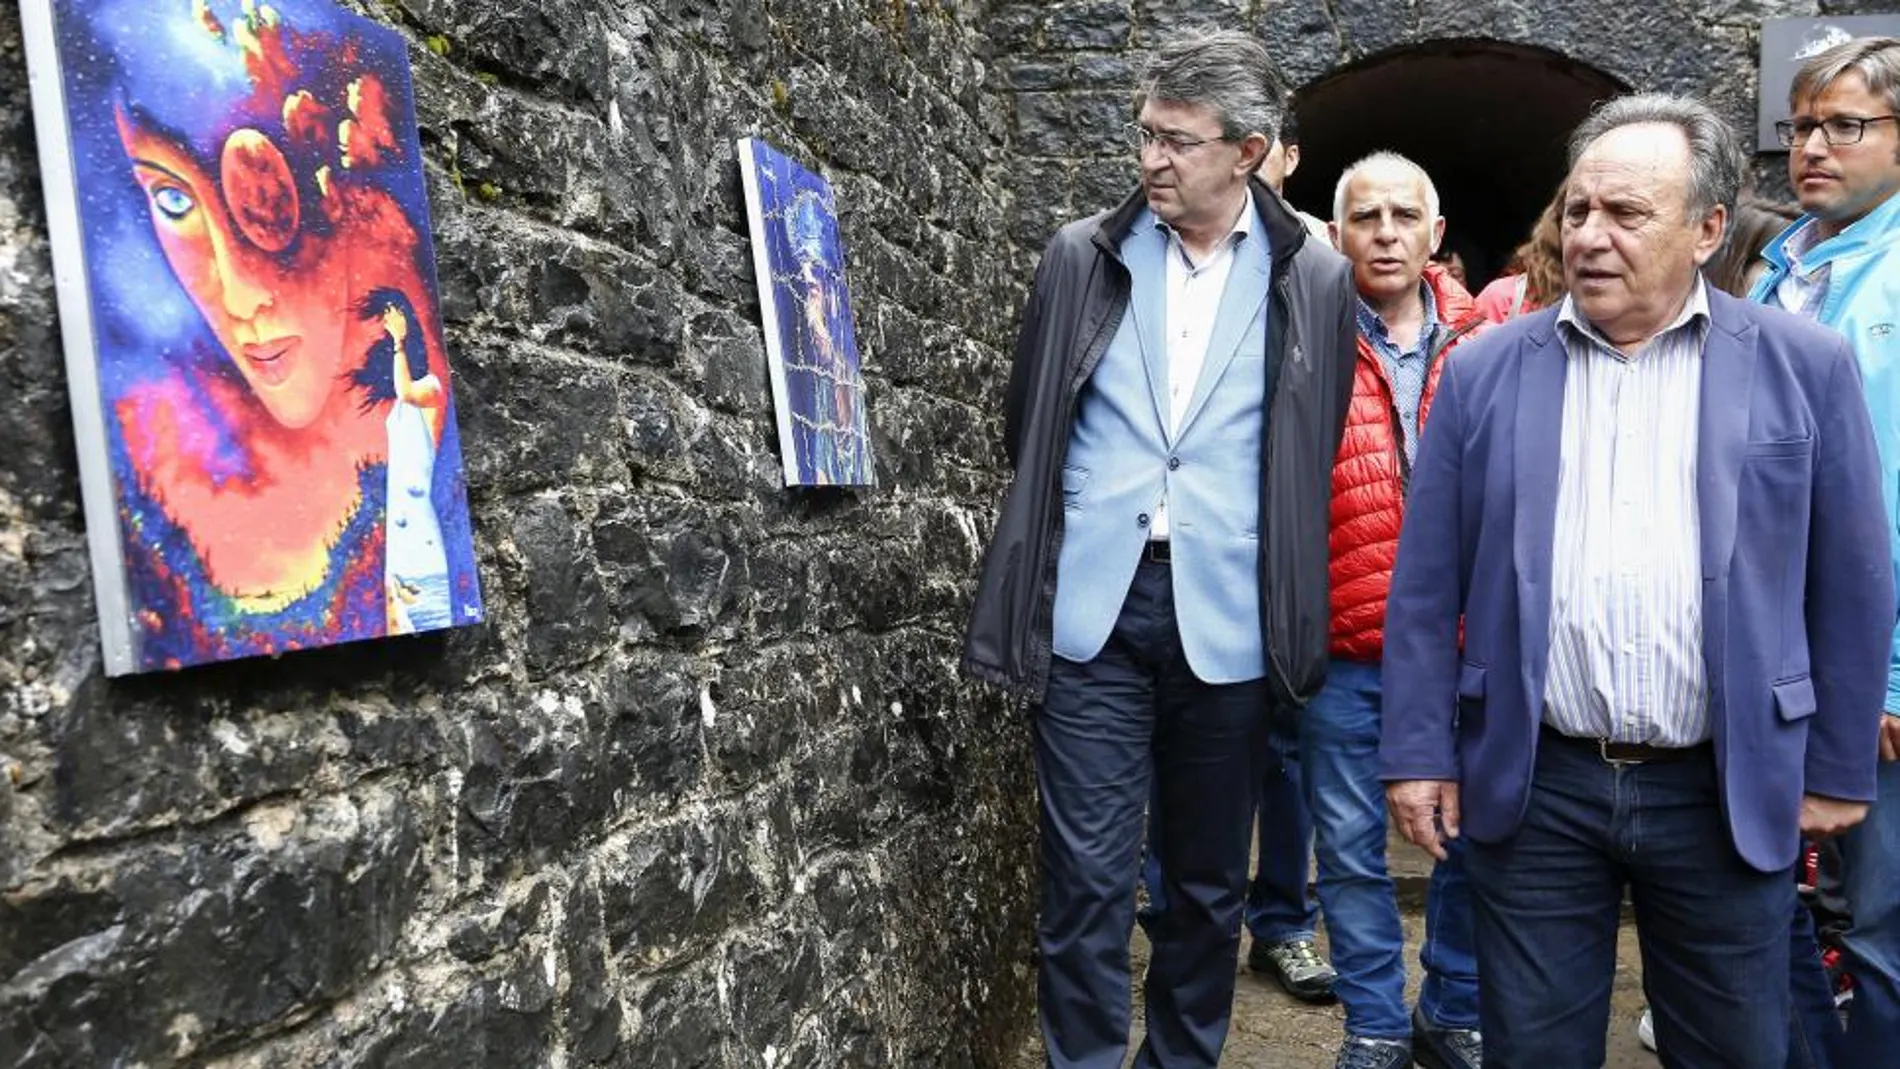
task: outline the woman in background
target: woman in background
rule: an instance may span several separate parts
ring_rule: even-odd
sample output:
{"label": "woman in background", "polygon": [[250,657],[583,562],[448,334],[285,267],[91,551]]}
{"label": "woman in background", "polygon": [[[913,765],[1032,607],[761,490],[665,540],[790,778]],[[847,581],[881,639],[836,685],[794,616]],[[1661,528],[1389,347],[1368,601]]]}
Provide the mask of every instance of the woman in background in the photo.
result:
{"label": "woman in background", "polygon": [[1771,201],[1750,195],[1742,198],[1738,204],[1725,244],[1703,269],[1710,284],[1734,296],[1746,298],[1755,281],[1768,269],[1768,263],[1759,255],[1769,242],[1799,216],[1799,205]]}
{"label": "woman in background", "polygon": [[1562,192],[1561,188],[1542,211],[1528,239],[1515,250],[1504,274],[1485,287],[1475,299],[1476,308],[1488,321],[1499,323],[1558,303],[1565,294],[1561,242],[1561,218]]}

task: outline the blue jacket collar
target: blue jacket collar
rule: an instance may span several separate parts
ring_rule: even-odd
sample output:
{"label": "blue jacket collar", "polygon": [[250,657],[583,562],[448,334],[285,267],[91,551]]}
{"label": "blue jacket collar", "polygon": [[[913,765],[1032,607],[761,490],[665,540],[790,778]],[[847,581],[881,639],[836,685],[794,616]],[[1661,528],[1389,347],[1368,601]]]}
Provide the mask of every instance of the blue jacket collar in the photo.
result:
{"label": "blue jacket collar", "polygon": [[[1894,194],[1864,217],[1833,237],[1816,244],[1801,257],[1802,268],[1808,270],[1871,250],[1887,246],[1900,238],[1900,194]],[[1778,278],[1790,269],[1789,259],[1784,246],[1790,237],[1814,218],[1811,214],[1804,214],[1772,240],[1761,254],[1773,267],[1772,275]]]}

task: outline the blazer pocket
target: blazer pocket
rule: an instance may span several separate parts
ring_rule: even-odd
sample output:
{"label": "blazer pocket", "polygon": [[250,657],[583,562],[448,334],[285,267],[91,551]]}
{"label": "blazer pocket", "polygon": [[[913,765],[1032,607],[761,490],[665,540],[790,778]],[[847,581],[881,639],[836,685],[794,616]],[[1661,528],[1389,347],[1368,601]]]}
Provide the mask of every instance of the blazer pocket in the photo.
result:
{"label": "blazer pocket", "polygon": [[1083,492],[1090,478],[1091,473],[1088,469],[1076,466],[1064,465],[1061,475],[1061,488],[1064,508],[1077,508]]}
{"label": "blazer pocket", "polygon": [[1454,729],[1457,733],[1469,737],[1480,733],[1485,720],[1485,698],[1488,667],[1461,661],[1457,689],[1457,708]]}
{"label": "blazer pocket", "polygon": [[1751,460],[1764,460],[1793,458],[1797,459],[1811,456],[1813,449],[1813,440],[1810,436],[1805,438],[1764,441],[1751,441],[1745,446],[1744,458]]}
{"label": "blazer pocket", "polygon": [[1482,701],[1486,693],[1487,666],[1461,661],[1457,693],[1460,701]]}
{"label": "blazer pocket", "polygon": [[1793,722],[1812,716],[1817,710],[1817,703],[1810,674],[1774,682],[1771,686],[1778,714],[1783,722]]}

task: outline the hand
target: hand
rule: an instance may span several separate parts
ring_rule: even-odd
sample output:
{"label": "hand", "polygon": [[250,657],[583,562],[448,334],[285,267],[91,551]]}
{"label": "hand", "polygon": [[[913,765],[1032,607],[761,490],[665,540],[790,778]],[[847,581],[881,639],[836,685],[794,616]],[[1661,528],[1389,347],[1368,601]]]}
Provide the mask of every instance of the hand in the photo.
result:
{"label": "hand", "polygon": [[1900,716],[1887,714],[1882,717],[1879,738],[1879,751],[1881,760],[1889,762],[1900,760]]}
{"label": "hand", "polygon": [[1803,836],[1810,839],[1825,839],[1841,834],[1862,821],[1869,810],[1869,803],[1840,800],[1810,793],[1803,796],[1800,818],[1800,829]]}
{"label": "hand", "polygon": [[1438,860],[1445,860],[1448,855],[1444,844],[1459,835],[1460,791],[1457,781],[1416,780],[1389,783],[1386,789],[1388,805],[1395,823],[1403,836]]}

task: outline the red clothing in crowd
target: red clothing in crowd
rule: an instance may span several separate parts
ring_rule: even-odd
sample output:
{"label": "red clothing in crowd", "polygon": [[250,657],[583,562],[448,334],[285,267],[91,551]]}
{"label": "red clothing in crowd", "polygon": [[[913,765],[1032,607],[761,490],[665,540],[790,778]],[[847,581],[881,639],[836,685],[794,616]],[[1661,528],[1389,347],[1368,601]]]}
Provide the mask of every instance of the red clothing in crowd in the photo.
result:
{"label": "red clothing in crowd", "polygon": [[[1373,662],[1382,656],[1386,601],[1396,557],[1409,470],[1401,445],[1401,434],[1392,387],[1383,363],[1363,334],[1358,340],[1354,387],[1343,437],[1333,470],[1330,522],[1331,648],[1333,656]],[[1448,350],[1473,336],[1484,320],[1468,293],[1436,263],[1426,266],[1423,280],[1432,288],[1439,320],[1445,325],[1431,353],[1417,422],[1422,432]]]}

